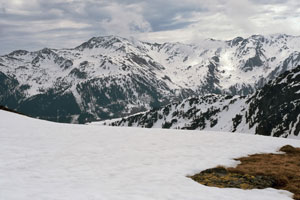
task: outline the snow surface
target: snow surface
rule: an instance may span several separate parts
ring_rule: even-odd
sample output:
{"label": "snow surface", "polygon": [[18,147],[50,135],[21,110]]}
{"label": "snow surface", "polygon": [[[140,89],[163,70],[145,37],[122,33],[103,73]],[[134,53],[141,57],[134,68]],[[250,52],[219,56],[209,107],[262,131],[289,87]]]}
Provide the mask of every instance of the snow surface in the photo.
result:
{"label": "snow surface", "polygon": [[138,200],[179,199],[192,200],[196,199],[205,200],[232,200],[237,199],[250,200],[271,200],[278,199],[283,200],[291,199],[291,193],[281,190],[270,189],[257,190],[225,189],[203,186],[186,177],[208,168],[214,167],[218,165],[233,166],[238,163],[232,159],[250,154],[274,152],[284,145],[290,144],[300,148],[300,142],[296,140],[239,134],[227,133],[191,131],[113,127],[88,125],[60,124],[34,119],[0,110],[0,200],[107,200]]}

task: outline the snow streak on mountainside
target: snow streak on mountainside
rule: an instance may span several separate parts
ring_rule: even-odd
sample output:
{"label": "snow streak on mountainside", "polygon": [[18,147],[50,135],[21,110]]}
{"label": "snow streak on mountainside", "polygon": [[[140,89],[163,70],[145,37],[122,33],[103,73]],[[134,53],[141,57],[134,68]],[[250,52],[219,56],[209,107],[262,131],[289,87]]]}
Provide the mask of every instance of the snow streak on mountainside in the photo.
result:
{"label": "snow streak on mountainside", "polygon": [[257,153],[274,153],[281,147],[287,144],[300,148],[299,141],[286,139],[237,134],[210,132],[151,129],[92,126],[69,124],[60,124],[31,118],[0,110],[1,125],[0,130],[0,200],[171,200],[255,200],[292,200],[292,195],[289,191],[277,190],[272,188],[247,190],[232,188],[220,188],[204,186],[187,177],[203,170],[221,165],[226,166],[234,166],[239,163],[233,159]]}
{"label": "snow streak on mountainside", "polygon": [[60,122],[85,122],[90,120],[120,117],[162,105],[174,100],[180,100],[193,95],[201,95],[211,93],[217,94],[246,95],[253,92],[285,71],[293,68],[300,64],[300,37],[284,35],[277,35],[265,36],[255,35],[245,39],[239,37],[229,41],[218,41],[210,39],[191,45],[176,43],[154,44],[112,36],[100,37],[95,37],[73,49],[51,49],[47,48],[34,52],[29,52],[21,49],[0,57],[0,104],[32,116]]}
{"label": "snow streak on mountainside", "polygon": [[188,98],[180,103],[172,103],[160,109],[153,110],[111,122],[101,122],[101,124],[117,126],[131,126],[151,128],[153,127],[164,128],[209,130],[218,131],[235,132],[248,133],[278,137],[288,137],[300,139],[300,66],[290,71],[287,71],[268,83],[254,94],[246,97],[218,95],[214,94],[201,97]]}

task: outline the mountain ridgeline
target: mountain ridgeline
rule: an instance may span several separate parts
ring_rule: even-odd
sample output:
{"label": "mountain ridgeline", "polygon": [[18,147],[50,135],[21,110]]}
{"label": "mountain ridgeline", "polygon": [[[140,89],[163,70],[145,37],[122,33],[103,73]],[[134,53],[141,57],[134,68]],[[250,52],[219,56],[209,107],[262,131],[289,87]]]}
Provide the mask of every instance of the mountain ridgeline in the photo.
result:
{"label": "mountain ridgeline", "polygon": [[275,79],[264,85],[261,89],[257,90],[254,94],[246,96],[237,96],[219,95],[213,94],[200,97],[194,97],[186,99],[179,103],[173,103],[159,109],[154,109],[149,111],[111,122],[101,122],[105,125],[120,126],[129,126],[151,128],[165,128],[197,130],[205,130],[248,133],[278,137],[299,137],[300,127],[300,65],[298,67],[290,71],[285,72]]}
{"label": "mountain ridgeline", "polygon": [[[227,99],[221,95],[246,95],[251,94],[271,80],[300,64],[300,37],[279,34],[268,36],[254,35],[248,38],[238,37],[232,40],[224,41],[209,39],[193,44],[169,43],[160,44],[145,42],[113,36],[95,37],[73,49],[52,49],[46,48],[33,52],[18,50],[6,55],[0,56],[0,105],[34,117],[60,122],[83,123],[95,120],[102,120],[127,116],[139,112],[167,105],[171,102],[178,102],[192,96],[199,96],[211,94],[210,101],[225,103],[232,101],[241,102],[243,98],[232,97],[232,99]],[[249,122],[256,124],[260,118],[252,113],[261,106],[253,103],[253,108],[249,114]],[[211,125],[204,124],[206,128],[214,125],[214,119]],[[192,103],[206,100],[201,98]],[[238,124],[240,118],[237,115],[236,120]]]}

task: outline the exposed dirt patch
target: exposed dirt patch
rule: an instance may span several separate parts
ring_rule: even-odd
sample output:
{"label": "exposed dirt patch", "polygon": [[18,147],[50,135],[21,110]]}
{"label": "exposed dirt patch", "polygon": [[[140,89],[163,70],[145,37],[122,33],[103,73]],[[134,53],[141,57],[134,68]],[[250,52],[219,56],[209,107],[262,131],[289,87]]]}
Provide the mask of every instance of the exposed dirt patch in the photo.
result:
{"label": "exposed dirt patch", "polygon": [[253,188],[261,189],[270,187],[274,188],[287,190],[294,193],[294,200],[300,200],[300,148],[295,148],[289,145],[285,145],[279,150],[286,153],[282,154],[256,154],[241,158],[235,159],[241,162],[236,168],[229,168],[219,167],[203,171],[196,175],[189,177],[204,185],[224,188],[226,187],[246,189],[255,189]]}

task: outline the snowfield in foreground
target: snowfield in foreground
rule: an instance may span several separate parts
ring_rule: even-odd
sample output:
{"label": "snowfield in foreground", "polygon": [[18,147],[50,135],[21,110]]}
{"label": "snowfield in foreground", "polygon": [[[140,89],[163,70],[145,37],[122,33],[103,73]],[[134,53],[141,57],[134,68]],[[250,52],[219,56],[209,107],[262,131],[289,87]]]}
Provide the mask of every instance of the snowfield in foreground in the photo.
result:
{"label": "snowfield in foreground", "polygon": [[187,200],[230,200],[239,199],[244,200],[249,199],[258,200],[291,199],[291,193],[281,190],[270,189],[257,190],[225,189],[204,186],[186,177],[208,168],[214,167],[218,165],[233,166],[238,163],[232,159],[255,153],[261,153],[276,152],[281,146],[289,144],[300,148],[299,140],[285,139],[241,134],[210,132],[151,129],[107,127],[103,126],[60,124],[34,119],[0,110],[0,199],[7,200],[134,200],[182,199]]}

